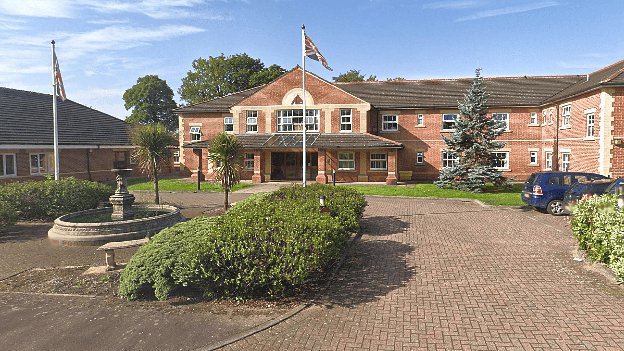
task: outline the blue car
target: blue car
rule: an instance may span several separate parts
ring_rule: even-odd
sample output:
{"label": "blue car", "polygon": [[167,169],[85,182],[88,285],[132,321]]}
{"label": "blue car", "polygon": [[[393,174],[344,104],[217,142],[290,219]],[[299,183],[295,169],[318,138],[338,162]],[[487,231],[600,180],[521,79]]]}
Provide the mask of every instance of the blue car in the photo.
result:
{"label": "blue car", "polygon": [[599,174],[583,172],[565,172],[551,171],[549,172],[541,172],[533,173],[524,184],[522,195],[523,202],[530,206],[543,210],[553,215],[560,215],[564,213],[563,201],[565,192],[569,190],[571,186],[581,181],[590,181],[608,178]]}

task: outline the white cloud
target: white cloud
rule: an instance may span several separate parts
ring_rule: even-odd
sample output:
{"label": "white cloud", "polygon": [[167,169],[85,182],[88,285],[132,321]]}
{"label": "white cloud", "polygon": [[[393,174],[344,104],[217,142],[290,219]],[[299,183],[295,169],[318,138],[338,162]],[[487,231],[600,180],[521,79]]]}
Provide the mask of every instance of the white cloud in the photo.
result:
{"label": "white cloud", "polygon": [[478,7],[484,3],[482,1],[470,0],[455,0],[451,1],[440,1],[423,4],[423,9],[462,9]]}
{"label": "white cloud", "polygon": [[200,18],[210,20],[230,20],[229,16],[209,12],[198,8],[206,3],[204,0],[171,0],[167,1],[155,0],[146,0],[135,2],[108,0],[109,1],[95,0],[82,0],[83,4],[101,13],[116,13],[120,12],[131,13],[138,13],[154,19]]}
{"label": "white cloud", "polygon": [[475,20],[486,18],[519,13],[527,12],[560,5],[555,1],[544,1],[542,2],[529,4],[516,6],[512,6],[501,8],[489,10],[480,11],[475,13],[474,14],[459,18],[456,20],[457,22]]}
{"label": "white cloud", "polygon": [[73,1],[67,0],[0,0],[0,14],[15,16],[34,17],[49,17],[66,18],[73,17],[75,14],[73,7]]}

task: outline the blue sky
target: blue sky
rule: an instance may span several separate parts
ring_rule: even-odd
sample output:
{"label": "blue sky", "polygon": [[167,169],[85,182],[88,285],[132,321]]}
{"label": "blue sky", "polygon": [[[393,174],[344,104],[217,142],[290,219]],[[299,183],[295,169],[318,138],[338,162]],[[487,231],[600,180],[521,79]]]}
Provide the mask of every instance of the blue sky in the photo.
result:
{"label": "blue sky", "polygon": [[380,0],[339,1],[249,0],[150,0],[136,1],[114,0],[0,0],[0,86],[49,93],[51,89],[51,39],[56,40],[58,56],[68,98],[121,118],[129,114],[123,106],[122,93],[134,84],[139,76],[155,73],[167,81],[176,94],[182,80],[195,58],[244,52],[263,61],[267,65],[275,63],[289,69],[300,63],[300,25],[305,22],[308,35],[313,39],[335,71],[330,73],[317,62],[307,61],[309,70],[327,79],[350,69],[357,69],[382,79],[399,76],[409,79],[463,77],[473,76],[475,68],[482,67],[484,76],[585,74],[624,58],[624,2],[620,0],[427,0],[422,1]]}

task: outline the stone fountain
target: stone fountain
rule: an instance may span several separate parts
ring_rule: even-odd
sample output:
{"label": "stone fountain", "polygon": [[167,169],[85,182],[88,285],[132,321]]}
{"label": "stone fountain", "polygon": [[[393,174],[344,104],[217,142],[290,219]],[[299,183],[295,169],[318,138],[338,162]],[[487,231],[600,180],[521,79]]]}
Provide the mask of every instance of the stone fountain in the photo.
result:
{"label": "stone fountain", "polygon": [[180,210],[174,206],[160,205],[134,205],[135,197],[129,193],[127,186],[127,176],[131,173],[131,169],[112,169],[116,176],[117,187],[115,193],[108,199],[113,207],[94,209],[67,214],[55,219],[53,228],[48,231],[48,238],[52,241],[61,245],[74,246],[87,246],[92,245],[97,246],[108,242],[132,240],[144,238],[152,235],[183,220]]}

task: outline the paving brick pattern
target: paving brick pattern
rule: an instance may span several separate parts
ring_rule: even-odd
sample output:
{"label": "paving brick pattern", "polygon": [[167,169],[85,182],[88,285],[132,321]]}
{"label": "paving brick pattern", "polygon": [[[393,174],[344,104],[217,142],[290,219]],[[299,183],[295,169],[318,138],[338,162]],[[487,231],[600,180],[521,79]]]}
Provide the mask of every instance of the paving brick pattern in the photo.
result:
{"label": "paving brick pattern", "polygon": [[624,290],[599,274],[587,269],[587,264],[571,260],[576,245],[568,227],[568,219],[517,209],[484,207],[472,202],[441,200],[369,197],[362,239],[353,246],[336,281],[318,300],[317,304],[283,323],[227,347],[230,350],[462,350],[624,350]]}

